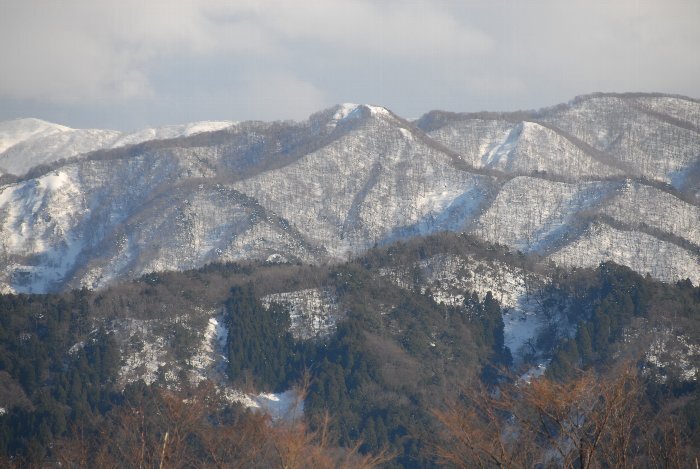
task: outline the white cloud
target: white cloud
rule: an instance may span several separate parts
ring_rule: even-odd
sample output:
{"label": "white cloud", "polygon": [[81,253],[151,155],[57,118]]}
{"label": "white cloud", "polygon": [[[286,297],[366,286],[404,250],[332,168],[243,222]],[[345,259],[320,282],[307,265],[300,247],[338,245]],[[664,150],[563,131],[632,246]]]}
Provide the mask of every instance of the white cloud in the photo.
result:
{"label": "white cloud", "polygon": [[440,107],[458,110],[534,107],[568,99],[574,95],[594,91],[649,90],[700,96],[700,61],[696,50],[700,40],[700,3],[695,0],[571,0],[505,1],[393,0],[308,0],[300,2],[285,0],[124,0],[113,2],[104,0],[22,1],[0,0],[0,118],[9,117],[2,114],[2,100],[15,102],[50,103],[54,106],[80,106],[84,115],[106,113],[119,104],[125,117],[130,102],[151,102],[151,114],[165,120],[176,110],[206,95],[207,108],[228,119],[293,117],[341,101],[371,101],[412,116],[431,108]]}
{"label": "white cloud", "polygon": [[408,58],[459,53],[484,53],[491,45],[489,37],[475,29],[461,27],[451,16],[432,8],[430,3],[412,3],[407,6],[392,3],[315,1],[307,2],[272,1],[258,2],[196,1],[151,1],[123,0],[119,2],[81,1],[48,2],[28,1],[8,5],[0,31],[0,52],[6,61],[0,83],[0,93],[6,96],[25,98],[74,99],[138,96],[152,92],[147,79],[150,60],[194,55],[224,54],[273,59],[288,57],[290,48],[305,47],[303,41],[314,41],[319,45],[339,48],[344,52]]}
{"label": "white cloud", "polygon": [[322,108],[327,104],[327,98],[322,90],[312,84],[287,73],[281,71],[260,75],[252,75],[246,78],[246,86],[240,89],[234,89],[230,90],[232,101],[249,110],[251,119],[270,119],[270,116],[276,116],[275,119],[301,119]]}
{"label": "white cloud", "polygon": [[265,18],[265,23],[289,39],[316,41],[349,51],[407,58],[416,58],[434,55],[479,54],[488,52],[493,46],[491,38],[477,28],[459,23],[449,12],[436,7],[435,2],[339,2],[315,0],[303,2],[292,2],[278,1]]}
{"label": "white cloud", "polygon": [[0,55],[4,58],[3,72],[0,76],[0,94],[8,97],[76,101],[95,99],[101,100],[148,96],[153,92],[148,78],[149,62],[159,58],[214,53],[222,43],[210,26],[212,20],[205,15],[204,2],[186,1],[149,1],[124,0],[117,2],[116,1],[31,1],[8,3],[0,20]]}
{"label": "white cloud", "polygon": [[[669,65],[668,56],[680,55],[671,68],[696,69],[699,62],[693,51],[700,38],[699,30],[692,26],[700,20],[700,3],[688,1],[648,1],[638,0],[594,1],[562,1],[548,0],[540,3],[541,9],[526,8],[523,4],[508,20],[510,28],[515,28],[519,22],[530,26],[519,28],[518,41],[502,41],[503,48],[508,47],[506,60],[514,65],[515,71],[520,64],[526,70],[541,70],[543,74],[562,73],[568,78],[575,74],[583,84],[610,83],[632,86],[643,83],[650,78],[661,76],[669,82],[674,79],[658,67],[663,64]],[[515,54],[520,54],[520,61],[513,60]]]}

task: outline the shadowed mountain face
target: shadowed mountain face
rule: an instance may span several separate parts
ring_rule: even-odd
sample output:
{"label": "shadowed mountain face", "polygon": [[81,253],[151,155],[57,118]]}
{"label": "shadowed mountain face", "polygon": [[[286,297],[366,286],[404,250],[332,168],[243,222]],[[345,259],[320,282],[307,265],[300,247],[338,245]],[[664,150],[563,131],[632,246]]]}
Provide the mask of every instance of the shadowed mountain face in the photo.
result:
{"label": "shadowed mountain face", "polygon": [[210,262],[250,259],[312,263],[334,262],[359,254],[372,246],[440,231],[468,232],[484,240],[542,256],[564,266],[590,266],[609,259],[665,281],[688,278],[700,282],[700,102],[688,98],[659,95],[585,95],[563,105],[534,112],[455,114],[434,111],[411,123],[378,106],[342,105],[314,114],[305,122],[206,123],[124,136],[108,131],[79,131],[35,120],[0,124],[0,166],[20,176],[5,175],[0,190],[0,284],[4,291],[42,292],[82,286],[96,288],[154,271],[191,269]]}

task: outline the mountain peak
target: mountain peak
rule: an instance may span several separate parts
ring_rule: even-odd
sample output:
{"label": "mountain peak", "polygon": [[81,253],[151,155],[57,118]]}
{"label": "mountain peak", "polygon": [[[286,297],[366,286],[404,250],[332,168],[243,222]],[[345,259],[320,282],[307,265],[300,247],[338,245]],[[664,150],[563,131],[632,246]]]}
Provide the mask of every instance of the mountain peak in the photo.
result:
{"label": "mountain peak", "polygon": [[383,107],[374,105],[350,103],[343,103],[332,107],[329,111],[333,113],[329,125],[332,126],[342,122],[346,122],[357,119],[382,116],[387,117],[392,115],[390,111]]}
{"label": "mountain peak", "polygon": [[33,137],[44,136],[72,130],[72,128],[50,122],[35,118],[21,118],[0,122],[0,153],[15,145]]}

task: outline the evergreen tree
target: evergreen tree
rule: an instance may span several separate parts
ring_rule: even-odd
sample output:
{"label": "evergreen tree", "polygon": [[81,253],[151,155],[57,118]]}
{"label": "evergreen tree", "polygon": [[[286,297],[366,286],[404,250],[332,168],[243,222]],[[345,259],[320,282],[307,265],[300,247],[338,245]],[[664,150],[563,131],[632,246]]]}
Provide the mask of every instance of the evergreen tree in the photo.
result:
{"label": "evergreen tree", "polygon": [[288,382],[288,374],[294,367],[288,362],[294,358],[296,346],[289,330],[290,324],[289,312],[274,303],[270,308],[264,308],[255,296],[252,285],[250,284],[244,287],[233,287],[226,303],[226,323],[228,330],[226,347],[228,362],[228,372],[231,379],[236,380],[249,374],[258,385],[273,390],[282,390]]}
{"label": "evergreen tree", "polygon": [[583,367],[593,363],[595,359],[591,338],[588,331],[588,327],[585,323],[579,322],[576,335],[576,343]]}

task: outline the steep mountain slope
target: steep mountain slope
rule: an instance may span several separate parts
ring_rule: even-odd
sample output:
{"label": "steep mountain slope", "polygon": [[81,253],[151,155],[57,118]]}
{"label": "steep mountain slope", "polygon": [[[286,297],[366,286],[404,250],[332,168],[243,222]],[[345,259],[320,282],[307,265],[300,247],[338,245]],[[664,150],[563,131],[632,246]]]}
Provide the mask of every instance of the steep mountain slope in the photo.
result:
{"label": "steep mountain slope", "polygon": [[696,284],[700,278],[700,265],[698,261],[697,249],[687,250],[672,242],[664,241],[643,232],[624,230],[602,223],[594,223],[584,231],[582,235],[557,251],[551,254],[550,258],[556,263],[569,267],[593,267],[608,260],[628,266],[638,272],[646,272],[661,280],[671,282],[683,278],[688,278]]}
{"label": "steep mountain slope", "polygon": [[[151,271],[192,269],[215,261],[259,260],[312,263],[334,262],[362,254],[370,247],[439,231],[467,232],[487,241],[536,254],[568,266],[587,266],[612,259],[667,282],[687,278],[700,282],[700,209],[695,186],[700,164],[699,103],[686,98],[651,95],[593,95],[538,112],[462,114],[431,112],[413,124],[378,106],[345,104],[315,114],[303,122],[197,124],[128,136],[102,133],[80,140],[76,131],[36,120],[7,126],[4,156],[30,151],[26,165],[48,162],[12,184],[0,185],[0,286],[3,291],[42,292],[82,286],[99,289],[121,278],[134,278]],[[106,148],[64,161],[56,160],[91,145]],[[30,150],[45,138],[54,139],[45,152]],[[72,137],[84,143],[67,145],[71,150],[55,150]]]}
{"label": "steep mountain slope", "polygon": [[254,197],[264,206],[290,221],[316,243],[322,245],[335,259],[360,252],[373,244],[392,238],[393,232],[400,232],[403,236],[445,229],[460,229],[472,218],[495,184],[494,178],[465,171],[456,165],[451,154],[433,146],[404,122],[381,107],[359,106],[338,122],[338,129],[348,127],[341,137],[324,147],[306,155],[292,165],[263,173],[237,183],[236,188]]}
{"label": "steep mountain slope", "polygon": [[650,179],[667,182],[682,190],[685,176],[700,154],[700,122],[698,118],[700,102],[681,97],[662,97],[638,95],[591,95],[574,100],[571,105],[544,110],[538,118],[569,133],[609,156],[635,173]]}
{"label": "steep mountain slope", "polygon": [[597,177],[620,176],[626,174],[623,170],[593,152],[587,152],[585,147],[566,137],[556,130],[532,121],[520,121],[512,116],[453,115],[433,112],[418,120],[417,125],[426,130],[431,137],[456,151],[466,161],[475,167],[496,169],[514,174],[544,173],[569,180]]}
{"label": "steep mountain slope", "polygon": [[494,179],[455,169],[450,154],[433,148],[399,124],[411,127],[381,108],[347,106],[314,116],[303,124],[274,124],[252,123],[214,134],[95,154],[32,179],[4,187],[2,193],[5,271],[5,282],[17,291],[47,291],[67,285],[99,287],[120,276],[134,277],[155,270],[192,268],[214,260],[265,259],[274,254],[307,262],[341,258],[394,236],[393,230],[404,230],[403,236],[461,226],[489,191]]}
{"label": "steep mountain slope", "polygon": [[525,252],[535,252],[541,255],[551,255],[551,259],[569,266],[594,266],[607,259],[631,267],[640,272],[648,272],[656,278],[668,281],[689,277],[696,283],[700,277],[700,265],[697,261],[700,250],[697,240],[699,234],[700,208],[653,187],[629,181],[593,182],[571,184],[521,176],[511,180],[503,186],[493,204],[476,222],[472,232],[482,238],[495,243],[504,244]]}
{"label": "steep mountain slope", "polygon": [[691,175],[695,174],[700,153],[700,101],[685,97],[643,94],[595,94],[578,97],[569,103],[536,111],[509,113],[456,114],[434,111],[420,118],[416,124],[434,138],[457,152],[474,165],[488,167],[510,166],[509,172],[519,174],[544,171],[559,178],[570,180],[619,176],[641,177],[670,184],[682,191],[689,189]]}

